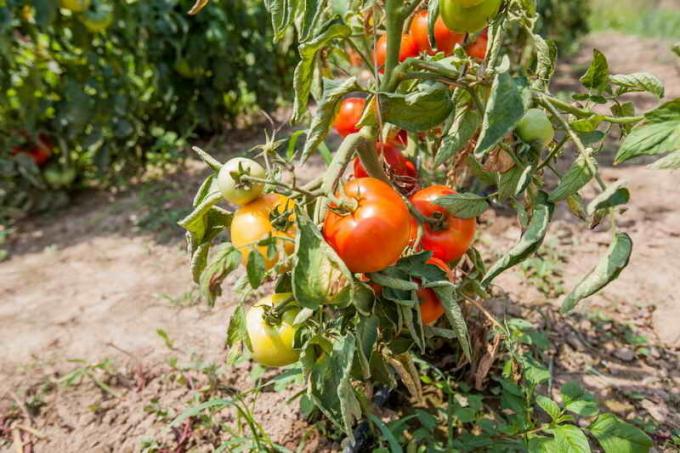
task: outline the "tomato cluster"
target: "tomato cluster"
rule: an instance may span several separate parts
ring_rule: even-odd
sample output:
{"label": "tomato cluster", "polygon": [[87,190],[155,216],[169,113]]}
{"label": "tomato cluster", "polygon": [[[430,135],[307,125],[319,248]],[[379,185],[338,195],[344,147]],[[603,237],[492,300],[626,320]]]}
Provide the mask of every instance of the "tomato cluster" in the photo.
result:
{"label": "tomato cluster", "polygon": [[[452,54],[456,45],[463,45],[467,32],[478,32],[485,26],[488,19],[496,13],[476,17],[474,11],[490,2],[494,2],[498,0],[487,0],[487,2],[471,8],[456,9],[452,12],[448,10],[443,10],[440,16],[436,19],[433,32],[434,40],[434,48],[430,41],[428,26],[429,15],[427,11],[423,10],[416,12],[411,20],[409,32],[402,35],[400,46],[399,61],[403,61],[410,57],[415,57],[421,53],[432,55],[442,51],[447,56]],[[483,29],[476,38],[466,47],[466,51],[470,57],[481,60],[485,60],[488,43],[488,29]],[[383,34],[378,40],[374,49],[374,62],[381,72],[386,60],[387,40]],[[482,27],[471,26],[470,23],[481,23]],[[463,19],[458,18],[457,14],[464,14]]]}

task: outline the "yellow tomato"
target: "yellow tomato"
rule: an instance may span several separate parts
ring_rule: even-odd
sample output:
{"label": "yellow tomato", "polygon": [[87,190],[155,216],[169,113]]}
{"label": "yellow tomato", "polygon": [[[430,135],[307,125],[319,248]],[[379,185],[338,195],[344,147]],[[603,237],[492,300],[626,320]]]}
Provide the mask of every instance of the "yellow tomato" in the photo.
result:
{"label": "yellow tomato", "polygon": [[[230,229],[232,244],[241,252],[243,265],[247,264],[250,253],[254,250],[263,256],[267,270],[271,269],[283,257],[282,253],[289,255],[294,251],[294,242],[296,231],[293,214],[283,215],[285,211],[292,211],[295,205],[293,201],[281,194],[267,194],[241,207],[235,212]],[[257,245],[261,241],[271,236],[276,238],[277,255],[272,258],[268,257],[267,246]]]}
{"label": "yellow tomato", "polygon": [[288,365],[297,361],[299,357],[299,351],[294,349],[294,341],[297,328],[292,324],[299,310],[295,308],[286,310],[281,317],[280,324],[272,325],[265,320],[265,307],[272,307],[292,299],[292,293],[282,293],[268,296],[262,299],[249,310],[246,315],[246,329],[251,343],[253,360],[265,366],[276,367]]}

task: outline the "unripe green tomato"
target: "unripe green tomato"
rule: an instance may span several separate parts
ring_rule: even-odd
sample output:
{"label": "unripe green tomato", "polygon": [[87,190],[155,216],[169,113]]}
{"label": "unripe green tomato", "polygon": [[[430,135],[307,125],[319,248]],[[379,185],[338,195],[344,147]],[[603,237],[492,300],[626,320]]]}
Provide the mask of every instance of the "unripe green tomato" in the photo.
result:
{"label": "unripe green tomato", "polygon": [[253,160],[245,158],[233,158],[223,165],[219,172],[217,182],[218,187],[224,198],[231,203],[242,206],[259,197],[262,193],[264,188],[264,184],[257,182],[235,180],[232,173],[242,173],[254,177],[263,179],[267,176],[263,167]]}
{"label": "unripe green tomato", "polygon": [[480,31],[486,26],[488,21],[498,13],[502,0],[485,0],[475,6],[467,8],[461,5],[460,0],[441,0],[439,5],[440,9],[440,14],[447,27],[454,31],[472,33]]}
{"label": "unripe green tomato", "polygon": [[554,130],[553,126],[545,112],[540,109],[534,108],[527,111],[523,118],[519,122],[516,127],[515,131],[518,137],[523,141],[529,144],[539,143],[544,146],[549,144],[554,139]]}
{"label": "unripe green tomato", "polygon": [[278,367],[288,365],[297,361],[299,357],[299,351],[294,349],[294,341],[297,328],[293,324],[299,310],[295,308],[286,310],[282,315],[280,325],[270,325],[265,318],[265,307],[273,307],[292,298],[292,293],[282,293],[280,294],[273,294],[262,299],[253,306],[246,314],[246,328],[252,348],[252,359],[261,364],[270,367]]}
{"label": "unripe green tomato", "polygon": [[49,164],[43,173],[43,177],[49,186],[56,189],[67,187],[72,184],[76,177],[76,171],[74,168],[70,167],[63,168],[56,164]]}
{"label": "unripe green tomato", "polygon": [[71,11],[77,13],[83,12],[89,9],[92,0],[60,0],[60,7]]}

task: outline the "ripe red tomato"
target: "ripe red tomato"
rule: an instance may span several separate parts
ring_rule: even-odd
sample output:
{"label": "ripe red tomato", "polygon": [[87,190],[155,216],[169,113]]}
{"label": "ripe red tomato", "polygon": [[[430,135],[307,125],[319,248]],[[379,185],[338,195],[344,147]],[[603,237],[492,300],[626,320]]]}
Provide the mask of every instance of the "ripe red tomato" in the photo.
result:
{"label": "ripe red tomato", "polygon": [[39,138],[40,144],[36,144],[29,147],[14,147],[11,152],[12,155],[25,154],[32,159],[35,164],[40,167],[45,165],[51,156],[52,143],[44,136],[42,134]]}
{"label": "ripe red tomato", "polygon": [[[428,13],[424,10],[420,10],[413,18],[410,27],[410,33],[420,52],[425,52],[432,55],[437,52],[431,47],[428,36]],[[462,43],[464,39],[464,34],[457,33],[449,29],[444,23],[441,17],[438,17],[435,23],[434,33],[435,43],[438,50],[442,51],[447,55],[451,53],[456,44]]]}
{"label": "ripe red tomato", "polygon": [[[417,183],[417,170],[415,164],[403,155],[397,146],[392,143],[376,143],[376,150],[383,160],[389,177],[400,189],[404,189],[407,193],[412,191],[415,187]],[[360,159],[358,157],[354,159],[353,165],[355,178],[364,178],[369,176]]]}
{"label": "ripe red tomato", "polygon": [[397,261],[408,244],[410,216],[408,208],[399,194],[386,183],[374,178],[352,179],[346,183],[342,192],[335,195],[356,203],[356,207],[349,213],[339,213],[330,209],[324,221],[323,234],[326,241],[330,244],[353,273],[368,273],[380,271]]}
{"label": "ripe red tomato", "polygon": [[[414,57],[418,55],[418,47],[410,34],[403,34],[402,39],[400,44],[399,61],[403,61],[410,57]],[[375,46],[374,53],[374,62],[376,67],[381,68],[385,64],[387,49],[387,39],[386,35],[381,35]]]}
{"label": "ripe red tomato", "polygon": [[486,28],[477,38],[477,39],[466,48],[466,51],[469,56],[483,61],[486,57],[487,48],[488,44],[488,32]]}
{"label": "ripe red tomato", "polygon": [[441,219],[439,224],[425,223],[421,245],[423,249],[431,251],[434,257],[449,262],[461,258],[469,248],[473,240],[476,228],[476,219],[462,219],[451,216],[443,207],[433,204],[435,200],[442,196],[455,194],[454,190],[442,185],[434,185],[416,192],[411,198],[411,202],[422,215]]}
{"label": "ripe red tomato", "polygon": [[[430,325],[435,323],[445,312],[444,308],[433,289],[427,288],[421,288],[417,290],[417,295],[420,302],[420,311],[423,324]],[[453,275],[451,270],[443,260],[433,257],[428,260],[427,263],[437,266],[446,273],[449,281],[453,281]]]}
{"label": "ripe red tomato", "polygon": [[364,98],[350,97],[342,100],[339,110],[335,117],[333,124],[334,129],[340,136],[344,137],[352,133],[358,132],[357,124],[362,116],[366,101]]}

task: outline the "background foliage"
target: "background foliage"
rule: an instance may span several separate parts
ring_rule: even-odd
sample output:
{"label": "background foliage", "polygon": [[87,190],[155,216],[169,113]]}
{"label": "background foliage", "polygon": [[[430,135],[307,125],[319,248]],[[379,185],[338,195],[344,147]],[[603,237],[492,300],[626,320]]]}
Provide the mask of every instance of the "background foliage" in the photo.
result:
{"label": "background foliage", "polygon": [[[289,84],[290,40],[275,45],[262,2],[250,0],[212,2],[199,17],[186,16],[192,1],[148,0],[137,2],[104,2],[95,0],[87,13],[76,13],[60,8],[57,1],[9,1],[0,2],[0,203],[2,218],[48,207],[65,200],[63,193],[53,190],[69,186],[121,184],[150,164],[164,164],[181,157],[186,138],[195,133],[217,132],[236,119],[237,115],[253,111],[257,107],[268,109],[274,107]],[[43,173],[26,155],[11,153],[15,147],[33,147],[40,135],[54,147],[48,168],[58,173],[77,171],[77,179],[56,184],[47,182]],[[110,27],[95,32],[87,20],[94,17],[95,27],[109,18],[113,18]]]}

